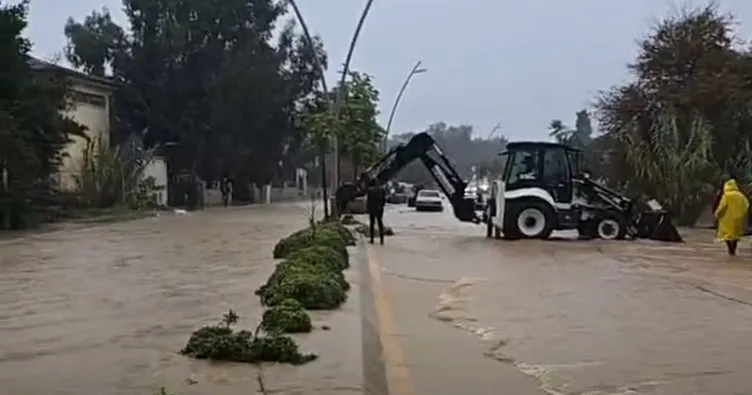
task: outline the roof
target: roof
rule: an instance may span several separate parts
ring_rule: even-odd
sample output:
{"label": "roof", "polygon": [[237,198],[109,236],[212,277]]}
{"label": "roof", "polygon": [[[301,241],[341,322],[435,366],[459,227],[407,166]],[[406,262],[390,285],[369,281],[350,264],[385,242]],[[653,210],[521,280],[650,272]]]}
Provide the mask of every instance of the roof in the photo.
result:
{"label": "roof", "polygon": [[110,88],[115,88],[121,85],[120,83],[110,78],[104,77],[94,76],[65,67],[33,57],[29,57],[27,63],[32,70],[39,71],[43,71],[60,73],[68,76],[90,82]]}
{"label": "roof", "polygon": [[506,146],[506,150],[502,154],[509,151],[516,150],[543,149],[563,149],[569,151],[580,151],[580,150],[563,144],[551,142],[541,141],[519,141],[517,142],[509,142]]}

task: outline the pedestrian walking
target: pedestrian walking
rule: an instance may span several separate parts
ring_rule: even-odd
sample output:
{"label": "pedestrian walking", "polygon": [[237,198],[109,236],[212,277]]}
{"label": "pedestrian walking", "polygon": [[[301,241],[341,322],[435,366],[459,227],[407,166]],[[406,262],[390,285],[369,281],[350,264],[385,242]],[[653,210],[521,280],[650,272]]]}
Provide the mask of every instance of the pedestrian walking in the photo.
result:
{"label": "pedestrian walking", "polygon": [[230,198],[232,194],[232,183],[228,176],[224,176],[220,182],[220,191],[222,195],[222,199],[224,207],[229,207]]}
{"label": "pedestrian walking", "polygon": [[746,230],[749,206],[749,202],[747,198],[739,189],[737,183],[734,179],[730,179],[724,183],[723,192],[717,206],[713,212],[718,221],[717,235],[719,239],[725,242],[729,256],[735,256],[737,248],[738,242],[744,234]]}
{"label": "pedestrian walking", "polygon": [[372,244],[374,243],[375,231],[375,226],[378,225],[380,244],[384,245],[384,232],[383,217],[386,200],[386,193],[383,187],[379,184],[378,180],[373,180],[367,192],[367,209],[369,216],[370,242]]}

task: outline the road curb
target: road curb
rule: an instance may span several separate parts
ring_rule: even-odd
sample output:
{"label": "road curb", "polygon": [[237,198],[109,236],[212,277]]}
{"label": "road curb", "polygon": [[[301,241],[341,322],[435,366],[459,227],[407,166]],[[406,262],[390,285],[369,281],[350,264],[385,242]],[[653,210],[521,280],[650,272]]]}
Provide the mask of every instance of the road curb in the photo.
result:
{"label": "road curb", "polygon": [[379,328],[380,324],[374,300],[374,295],[372,287],[372,280],[368,265],[368,256],[365,238],[359,234],[358,239],[356,263],[361,281],[360,294],[362,325],[363,371],[363,383],[364,393],[370,395],[389,395],[386,373],[386,368],[384,360]]}

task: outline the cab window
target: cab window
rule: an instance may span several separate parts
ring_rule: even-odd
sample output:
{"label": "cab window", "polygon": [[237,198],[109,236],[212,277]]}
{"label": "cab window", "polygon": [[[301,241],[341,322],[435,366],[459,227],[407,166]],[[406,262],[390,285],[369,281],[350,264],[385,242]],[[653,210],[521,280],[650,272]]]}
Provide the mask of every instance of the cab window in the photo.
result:
{"label": "cab window", "polygon": [[513,183],[524,180],[538,180],[538,173],[539,163],[537,150],[532,149],[530,150],[522,150],[516,151],[510,164],[511,169],[509,174],[508,183]]}
{"label": "cab window", "polygon": [[562,149],[547,149],[543,156],[543,182],[556,183],[566,180],[570,178],[566,151]]}

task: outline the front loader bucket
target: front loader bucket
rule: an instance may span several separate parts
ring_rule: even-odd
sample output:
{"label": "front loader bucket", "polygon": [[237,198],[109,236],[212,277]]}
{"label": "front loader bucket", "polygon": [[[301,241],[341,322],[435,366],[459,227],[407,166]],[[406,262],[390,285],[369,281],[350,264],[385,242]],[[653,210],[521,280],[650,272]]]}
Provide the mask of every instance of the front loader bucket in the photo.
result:
{"label": "front loader bucket", "polygon": [[646,211],[641,213],[636,226],[637,228],[636,237],[667,242],[683,242],[683,239],[674,225],[668,212],[664,210]]}

